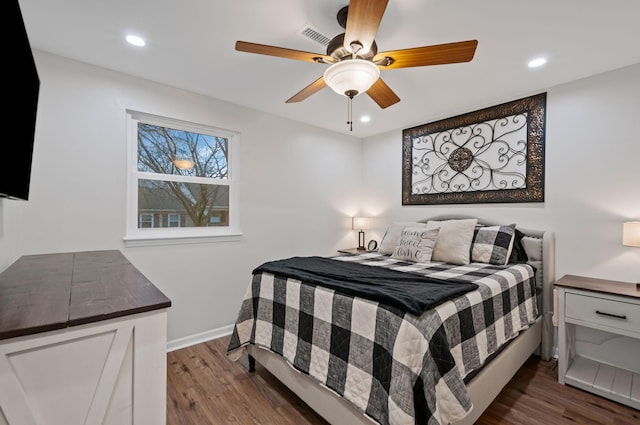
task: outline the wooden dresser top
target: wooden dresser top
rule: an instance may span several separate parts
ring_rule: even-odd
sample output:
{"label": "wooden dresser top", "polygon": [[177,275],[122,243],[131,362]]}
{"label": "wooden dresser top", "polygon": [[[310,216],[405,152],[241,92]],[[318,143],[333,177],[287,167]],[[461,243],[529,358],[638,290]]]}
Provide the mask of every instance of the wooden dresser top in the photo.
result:
{"label": "wooden dresser top", "polygon": [[108,250],[23,256],[0,274],[0,340],[85,324],[138,313],[170,307],[172,302],[117,250]]}

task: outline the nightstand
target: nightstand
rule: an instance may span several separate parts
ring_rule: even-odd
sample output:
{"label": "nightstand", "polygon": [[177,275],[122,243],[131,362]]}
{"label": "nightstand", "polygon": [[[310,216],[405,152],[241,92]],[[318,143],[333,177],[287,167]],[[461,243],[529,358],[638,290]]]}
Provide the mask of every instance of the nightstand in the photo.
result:
{"label": "nightstand", "polygon": [[593,393],[640,410],[640,292],[634,283],[630,283],[567,275],[555,282],[558,298],[558,381]]}
{"label": "nightstand", "polygon": [[370,252],[365,249],[351,248],[348,248],[344,249],[339,249],[338,252],[342,254],[356,254]]}

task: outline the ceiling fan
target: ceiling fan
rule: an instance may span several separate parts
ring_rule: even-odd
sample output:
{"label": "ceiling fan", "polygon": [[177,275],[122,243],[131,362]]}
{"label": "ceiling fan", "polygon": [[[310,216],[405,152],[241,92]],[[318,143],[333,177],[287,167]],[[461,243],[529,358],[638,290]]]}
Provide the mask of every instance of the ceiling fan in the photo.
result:
{"label": "ceiling fan", "polygon": [[382,52],[378,53],[376,43],[374,39],[389,0],[350,0],[349,5],[342,8],[337,15],[338,24],[346,30],[329,41],[326,54],[320,54],[237,40],[235,48],[239,51],[260,54],[329,65],[322,76],[287,100],[286,103],[300,102],[328,86],[338,93],[351,99],[364,92],[383,109],[396,103],[401,100],[380,77],[380,70],[468,62],[473,58],[478,42],[473,40]]}

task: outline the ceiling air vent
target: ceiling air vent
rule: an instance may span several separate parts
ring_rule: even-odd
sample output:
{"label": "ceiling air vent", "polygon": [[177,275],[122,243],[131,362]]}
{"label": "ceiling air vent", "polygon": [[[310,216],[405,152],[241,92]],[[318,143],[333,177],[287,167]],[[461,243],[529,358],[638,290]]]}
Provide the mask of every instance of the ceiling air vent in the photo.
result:
{"label": "ceiling air vent", "polygon": [[330,39],[308,25],[305,25],[296,33],[300,35],[326,47],[329,43]]}

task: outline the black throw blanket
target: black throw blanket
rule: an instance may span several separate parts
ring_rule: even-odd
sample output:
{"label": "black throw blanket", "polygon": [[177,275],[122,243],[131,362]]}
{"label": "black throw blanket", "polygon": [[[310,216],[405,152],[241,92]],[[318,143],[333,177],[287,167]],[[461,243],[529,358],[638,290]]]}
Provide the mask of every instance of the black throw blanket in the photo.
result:
{"label": "black throw blanket", "polygon": [[391,270],[386,268],[347,262],[328,258],[311,256],[313,257],[296,257],[275,261],[267,262],[253,270],[253,274],[265,272],[281,277],[293,278],[309,284],[313,284],[329,288],[337,292],[378,302],[418,315],[446,301],[478,288],[477,284],[454,279],[442,280],[414,273]]}

